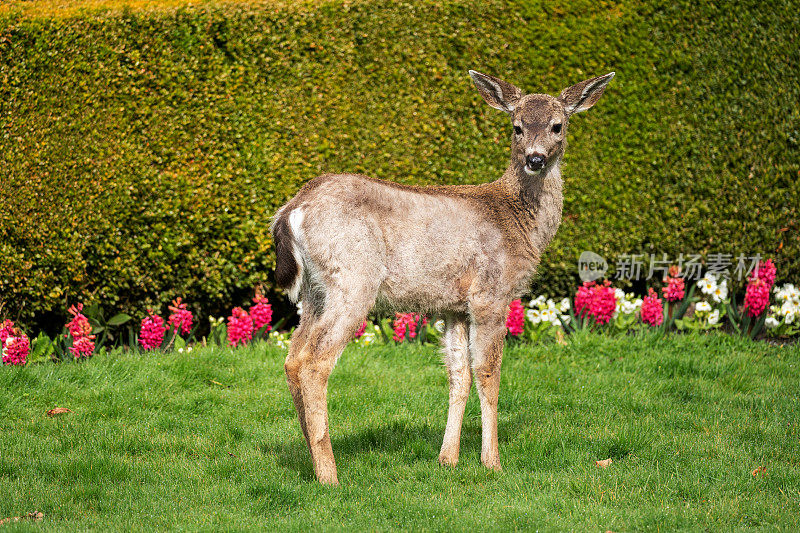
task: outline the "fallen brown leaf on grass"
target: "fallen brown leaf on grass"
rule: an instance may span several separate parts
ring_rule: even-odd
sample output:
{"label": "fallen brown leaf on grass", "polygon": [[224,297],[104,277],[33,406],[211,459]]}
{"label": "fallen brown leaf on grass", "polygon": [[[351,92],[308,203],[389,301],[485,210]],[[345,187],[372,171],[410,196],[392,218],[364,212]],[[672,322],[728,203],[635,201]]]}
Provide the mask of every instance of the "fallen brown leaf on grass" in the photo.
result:
{"label": "fallen brown leaf on grass", "polygon": [[608,459],[596,461],[596,466],[600,468],[605,468],[609,467],[612,463],[613,462],[611,458],[608,458]]}
{"label": "fallen brown leaf on grass", "polygon": [[767,475],[766,474],[766,467],[764,466],[760,466],[756,468],[751,472],[751,475],[755,477],[759,474]]}
{"label": "fallen brown leaf on grass", "polygon": [[51,409],[46,412],[47,416],[52,417],[72,412],[70,409],[61,407],[58,407]]}
{"label": "fallen brown leaf on grass", "polygon": [[11,517],[0,519],[0,526],[13,522],[18,522],[22,520],[41,521],[44,516],[42,512],[32,512],[23,516]]}
{"label": "fallen brown leaf on grass", "polygon": [[565,339],[564,333],[562,329],[557,329],[555,335],[556,339],[555,339],[557,344],[564,346],[568,345],[567,341]]}

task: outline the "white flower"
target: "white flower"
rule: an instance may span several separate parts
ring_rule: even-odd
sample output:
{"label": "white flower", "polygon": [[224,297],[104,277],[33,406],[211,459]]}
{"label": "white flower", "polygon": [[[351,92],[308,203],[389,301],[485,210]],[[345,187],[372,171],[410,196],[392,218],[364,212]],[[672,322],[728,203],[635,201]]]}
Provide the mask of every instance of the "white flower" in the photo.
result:
{"label": "white flower", "polygon": [[561,312],[567,312],[570,308],[570,302],[569,298],[564,297],[561,301],[559,305],[559,308]]}
{"label": "white flower", "polygon": [[188,352],[186,353],[190,353],[192,350],[193,349],[192,346],[188,346],[190,347],[187,347],[186,351]]}
{"label": "white flower", "polygon": [[636,302],[632,302],[628,300],[623,300],[621,307],[621,313],[628,315],[635,314],[641,304],[637,307]]}
{"label": "white flower", "polygon": [[643,300],[640,298],[638,298],[634,300],[633,303],[636,309],[637,310],[641,309],[642,303],[643,305]]}
{"label": "white flower", "polygon": [[366,332],[362,335],[361,340],[365,345],[369,345],[373,343],[375,339],[375,335],[373,332],[369,331],[364,331]]}
{"label": "white flower", "polygon": [[176,351],[181,354],[184,353],[184,348],[180,348]]}
{"label": "white flower", "polygon": [[618,302],[624,299],[626,295],[624,291],[623,290],[619,288],[615,288],[615,297]]}
{"label": "white flower", "polygon": [[800,310],[793,300],[787,300],[781,305],[779,315],[786,316],[791,313],[792,314],[796,314]]}
{"label": "white flower", "polygon": [[795,305],[800,306],[800,291],[794,285],[790,284],[785,284],[779,290],[777,287],[773,290],[776,294],[776,299],[780,302],[786,302],[790,301],[795,303]]}
{"label": "white flower", "polygon": [[793,310],[784,315],[784,322],[787,324],[792,324],[794,321],[798,313],[797,310]]}
{"label": "white flower", "polygon": [[699,284],[702,292],[705,294],[710,295],[714,294],[717,287],[717,282],[713,275],[708,274],[703,278],[702,278]]}
{"label": "white flower", "polygon": [[434,323],[434,329],[440,333],[444,333],[445,329],[445,324],[444,320],[440,319]]}
{"label": "white flower", "polygon": [[766,326],[771,329],[777,328],[780,324],[780,323],[774,316],[770,316],[766,318],[765,323]]}
{"label": "white flower", "polygon": [[[569,323],[571,319],[570,315],[562,314],[560,317],[564,324],[568,324]],[[561,325],[560,323],[559,325]]]}
{"label": "white flower", "polygon": [[707,312],[711,311],[712,307],[709,303],[705,301],[701,301],[696,304],[695,310],[699,312]]}
{"label": "white flower", "polygon": [[536,308],[540,307],[545,304],[546,299],[545,295],[541,295],[536,298],[530,301],[529,306],[531,308]]}
{"label": "white flower", "polygon": [[548,322],[553,325],[561,324],[558,319],[559,314],[555,307],[549,308],[542,312],[541,318],[543,322]]}
{"label": "white flower", "polygon": [[780,296],[780,295],[785,294],[788,298],[792,294],[797,292],[797,290],[793,284],[787,283],[780,287],[776,286],[773,288],[773,292]]}
{"label": "white flower", "polygon": [[727,282],[723,280],[715,289],[712,294],[712,298],[715,303],[720,303],[727,299],[728,293]]}
{"label": "white flower", "polygon": [[541,311],[537,309],[529,309],[526,313],[528,320],[533,324],[537,324],[542,321],[541,315]]}
{"label": "white flower", "polygon": [[711,325],[717,324],[719,322],[720,314],[719,310],[715,309],[709,316],[708,319],[708,323]]}

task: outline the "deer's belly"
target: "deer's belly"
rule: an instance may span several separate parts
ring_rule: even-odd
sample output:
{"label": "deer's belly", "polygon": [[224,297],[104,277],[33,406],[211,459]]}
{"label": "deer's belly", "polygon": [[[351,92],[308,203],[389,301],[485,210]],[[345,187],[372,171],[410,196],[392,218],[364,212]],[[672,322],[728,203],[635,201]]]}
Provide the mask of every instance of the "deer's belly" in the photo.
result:
{"label": "deer's belly", "polygon": [[389,307],[402,311],[419,311],[467,313],[470,299],[476,288],[496,290],[498,299],[504,298],[503,288],[508,286],[503,277],[505,259],[501,250],[497,250],[490,254],[467,252],[456,242],[441,243],[431,249],[401,256],[389,253],[384,264],[386,275],[379,289],[378,302],[384,307]]}

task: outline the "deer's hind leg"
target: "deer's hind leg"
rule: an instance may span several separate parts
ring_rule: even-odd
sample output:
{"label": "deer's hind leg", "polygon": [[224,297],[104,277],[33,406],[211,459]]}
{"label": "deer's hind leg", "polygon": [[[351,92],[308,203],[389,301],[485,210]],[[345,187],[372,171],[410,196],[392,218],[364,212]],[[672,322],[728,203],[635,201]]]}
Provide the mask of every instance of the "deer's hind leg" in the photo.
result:
{"label": "deer's hind leg", "polygon": [[308,311],[301,316],[300,324],[297,329],[293,333],[284,367],[287,379],[287,383],[295,406],[302,432],[310,451],[311,449],[306,425],[305,410],[299,375],[300,370],[305,360],[309,358],[307,349],[309,333],[313,327],[313,323],[315,319],[314,314]]}
{"label": "deer's hind leg", "polygon": [[440,464],[453,466],[457,464],[459,458],[461,430],[465,408],[471,387],[472,379],[469,357],[469,341],[468,326],[465,320],[447,316],[444,336],[443,359],[448,372],[449,390],[449,403],[447,423],[439,458]]}
{"label": "deer's hind leg", "polygon": [[[327,484],[338,484],[337,472],[330,438],[327,405],[327,389],[329,376],[346,345],[354,336],[374,302],[372,291],[365,291],[358,295],[349,295],[348,299],[343,292],[327,291],[325,308],[307,333],[307,340],[299,359],[300,363],[297,373],[297,381],[302,402],[306,436],[318,481]],[[377,294],[377,286],[373,293]]]}

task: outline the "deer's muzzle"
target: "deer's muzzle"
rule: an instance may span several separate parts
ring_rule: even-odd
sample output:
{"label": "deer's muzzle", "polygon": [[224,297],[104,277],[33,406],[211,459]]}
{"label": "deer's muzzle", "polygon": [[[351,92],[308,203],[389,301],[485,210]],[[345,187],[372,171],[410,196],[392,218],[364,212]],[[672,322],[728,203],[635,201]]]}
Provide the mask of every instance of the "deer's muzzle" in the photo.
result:
{"label": "deer's muzzle", "polygon": [[535,153],[526,156],[526,167],[530,170],[534,172],[541,170],[545,166],[546,158],[543,154]]}

